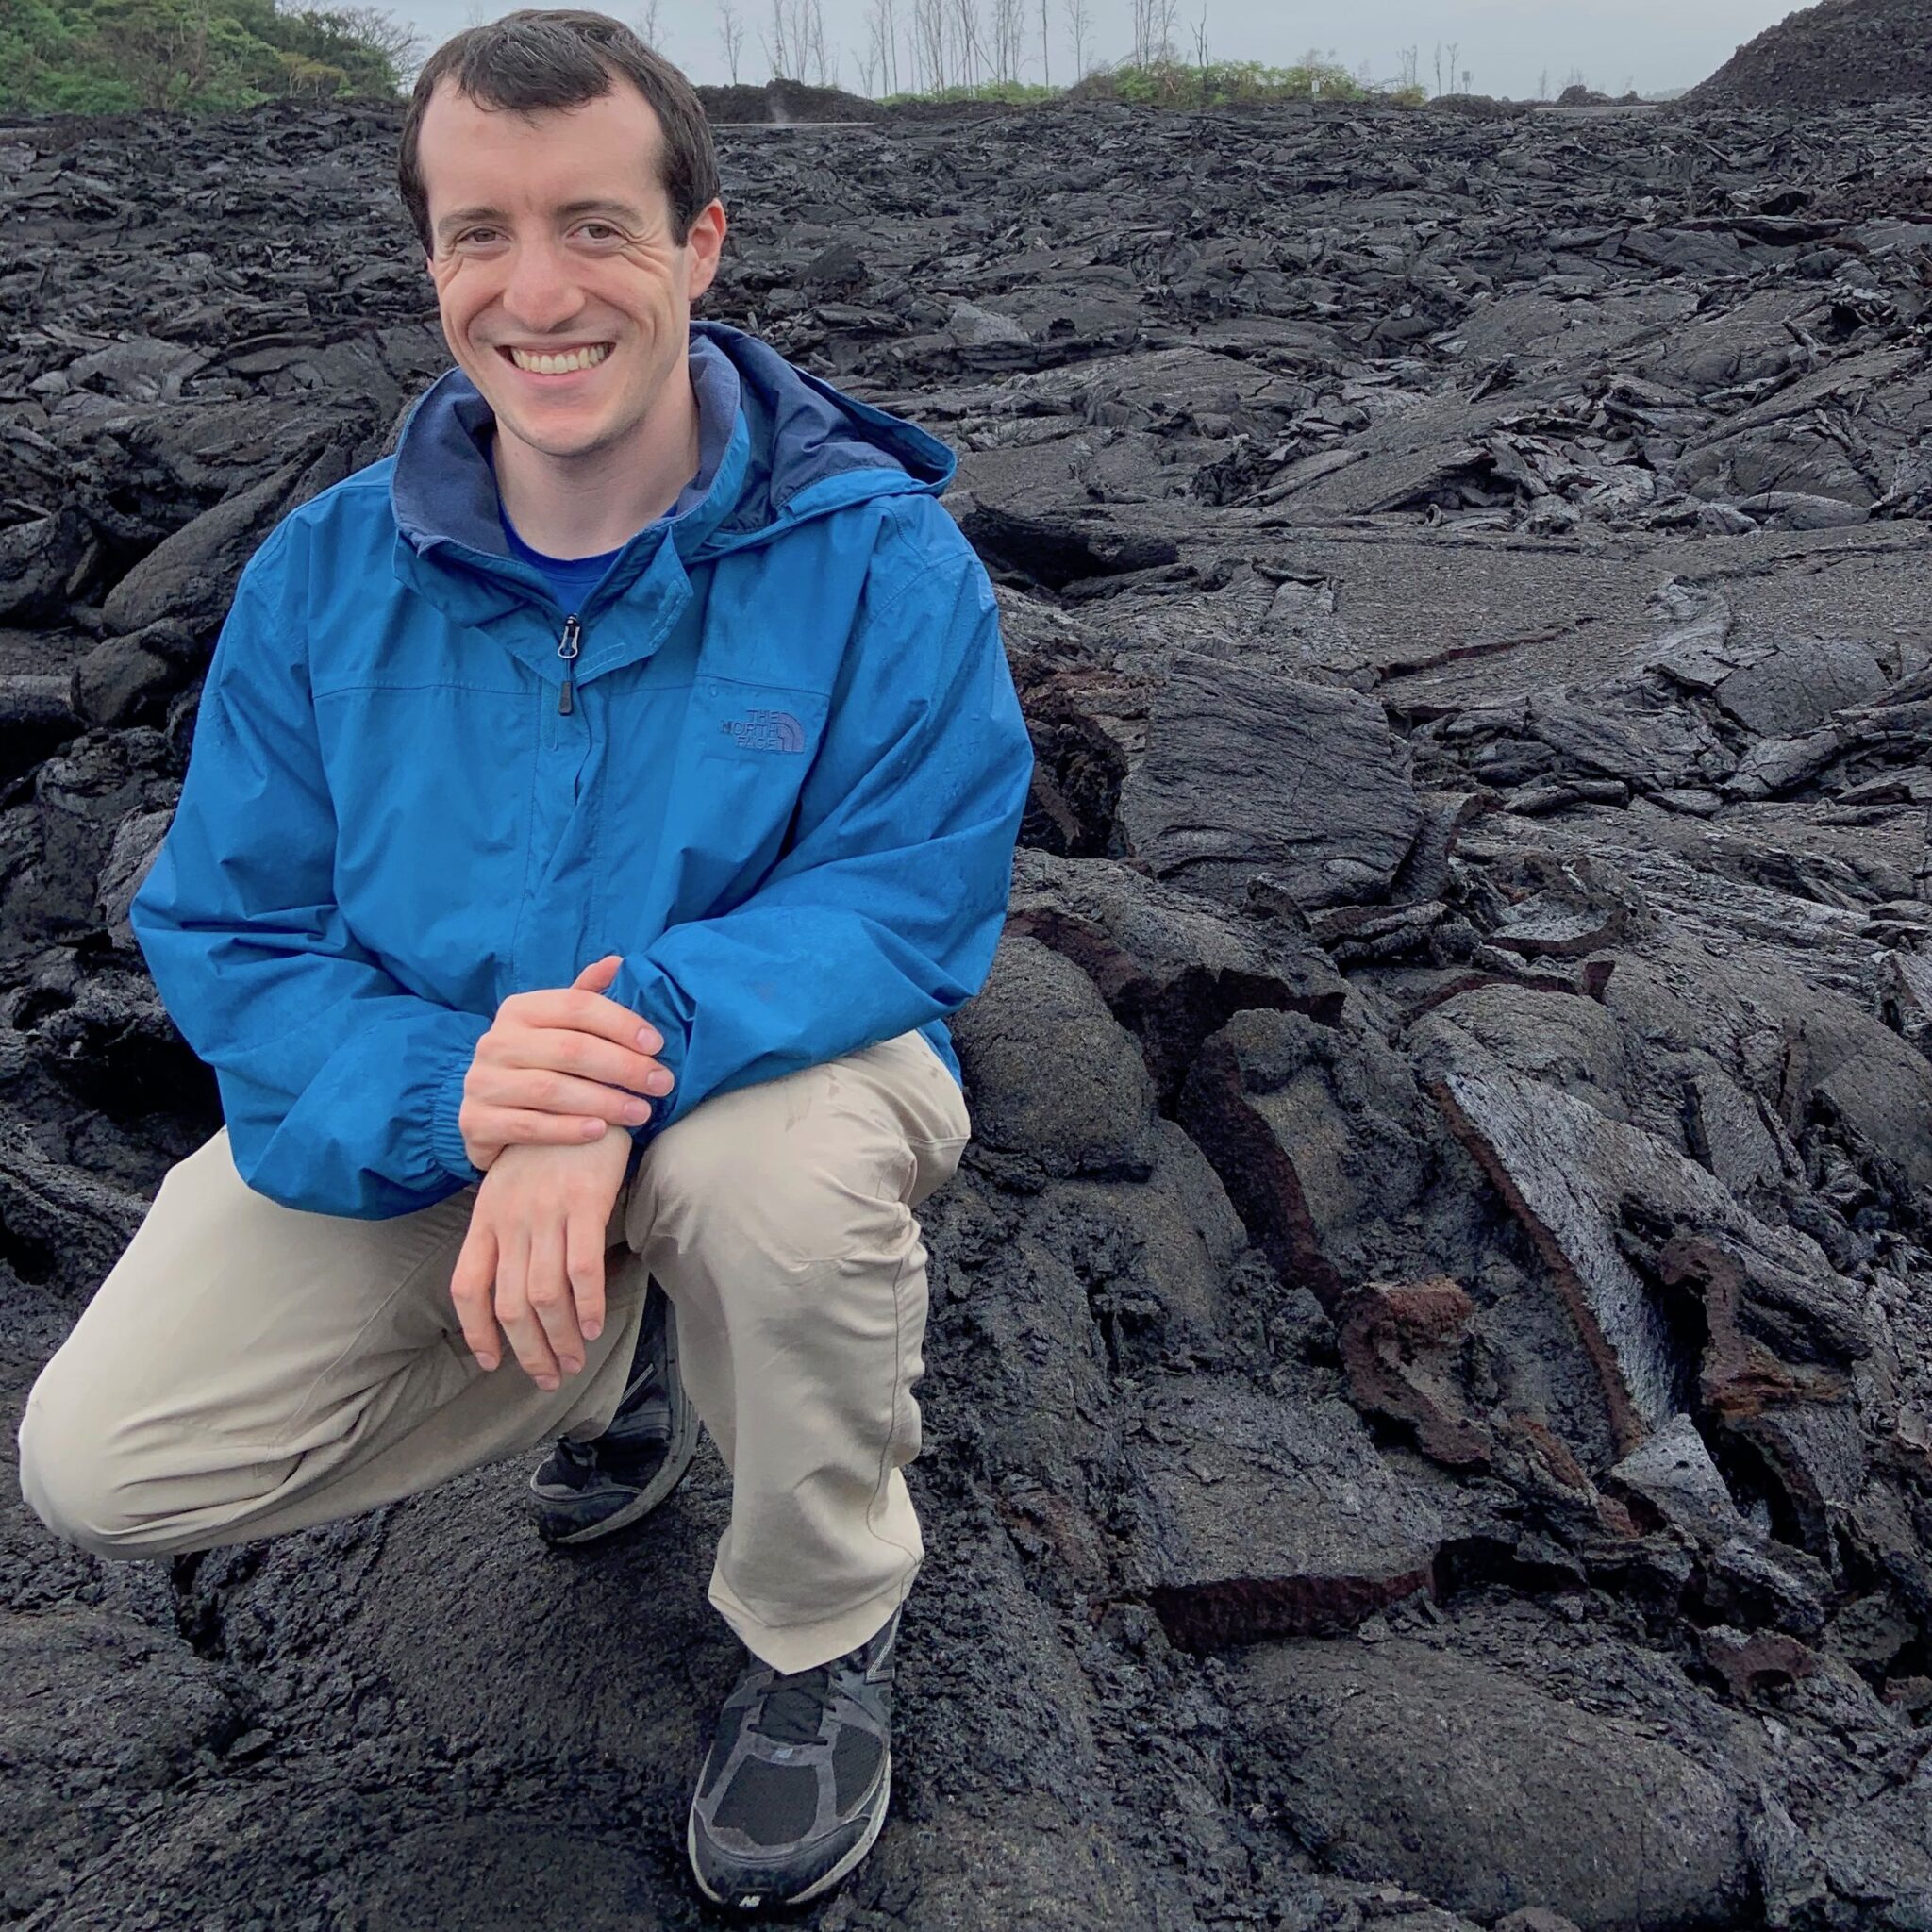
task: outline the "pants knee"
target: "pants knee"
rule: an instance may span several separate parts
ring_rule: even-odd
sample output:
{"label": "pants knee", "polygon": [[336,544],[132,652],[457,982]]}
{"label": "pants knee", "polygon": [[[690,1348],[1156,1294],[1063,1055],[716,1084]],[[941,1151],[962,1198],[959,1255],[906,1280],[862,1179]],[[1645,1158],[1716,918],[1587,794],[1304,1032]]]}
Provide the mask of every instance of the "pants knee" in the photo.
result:
{"label": "pants knee", "polygon": [[828,1111],[791,1123],[786,1113],[756,1109],[748,1103],[712,1111],[708,1103],[671,1128],[648,1150],[633,1200],[629,1237],[691,1326],[686,1333],[727,1349],[741,1377],[748,1364],[779,1363],[804,1386],[875,1376],[882,1351],[901,1364],[914,1356],[924,1315],[917,1223],[908,1203],[915,1156],[892,1124]]}
{"label": "pants knee", "polygon": [[695,1241],[724,1233],[739,1241],[780,1256],[837,1259],[854,1244],[899,1231],[908,1216],[904,1202],[916,1165],[908,1147],[886,1131],[851,1133],[812,1145],[788,1138],[748,1148],[735,1137],[695,1116],[671,1129],[651,1151],[649,1181],[653,1218],[663,1217]]}
{"label": "pants knee", "polygon": [[100,1415],[80,1412],[61,1392],[58,1379],[44,1371],[29,1393],[17,1435],[21,1491],[26,1504],[50,1532],[104,1558],[136,1557],[151,1554],[157,1524],[142,1521],[130,1507],[132,1492],[103,1441]]}

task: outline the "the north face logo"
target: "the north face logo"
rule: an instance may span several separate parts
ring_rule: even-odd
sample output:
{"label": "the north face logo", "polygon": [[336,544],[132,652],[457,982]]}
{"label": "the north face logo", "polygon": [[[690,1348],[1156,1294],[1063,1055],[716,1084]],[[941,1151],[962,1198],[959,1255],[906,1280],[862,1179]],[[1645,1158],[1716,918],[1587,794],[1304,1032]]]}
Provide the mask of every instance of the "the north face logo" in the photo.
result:
{"label": "the north face logo", "polygon": [[731,736],[740,748],[794,754],[804,751],[805,734],[799,720],[793,714],[773,710],[751,710],[743,719],[724,721],[720,728]]}

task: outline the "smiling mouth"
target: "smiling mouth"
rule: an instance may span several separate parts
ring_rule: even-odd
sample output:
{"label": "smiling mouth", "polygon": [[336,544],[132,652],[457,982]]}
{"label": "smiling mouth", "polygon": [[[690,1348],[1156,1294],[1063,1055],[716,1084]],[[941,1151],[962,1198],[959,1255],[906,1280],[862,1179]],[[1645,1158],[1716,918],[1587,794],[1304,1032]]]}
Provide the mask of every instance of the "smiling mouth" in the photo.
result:
{"label": "smiling mouth", "polygon": [[509,347],[499,348],[499,354],[522,373],[543,376],[558,376],[582,373],[599,366],[608,358],[614,348],[611,342],[601,342],[559,352],[531,353]]}

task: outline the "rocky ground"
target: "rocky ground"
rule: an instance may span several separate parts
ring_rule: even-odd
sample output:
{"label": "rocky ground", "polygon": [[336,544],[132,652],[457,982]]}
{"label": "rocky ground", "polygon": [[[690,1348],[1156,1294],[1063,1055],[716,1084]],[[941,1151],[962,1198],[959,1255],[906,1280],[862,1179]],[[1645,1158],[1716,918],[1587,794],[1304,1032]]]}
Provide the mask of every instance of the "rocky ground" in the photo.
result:
{"label": "rocky ground", "polygon": [[1820,0],[1758,35],[1691,95],[1701,104],[1731,103],[1813,111],[1828,104],[1874,102],[1932,93],[1932,0]]}
{"label": "rocky ground", "polygon": [[[978,1139],[926,1216],[935,1301],[919,1494],[934,1553],[908,1629],[896,1817],[849,1891],[809,1921],[839,1932],[1276,1928],[1425,1932],[1932,1926],[1932,605],[1928,225],[1912,218],[1932,114],[1524,113],[1470,109],[1151,117],[1115,109],[723,137],[737,244],[709,309],[948,439],[964,458],[953,507],[996,575],[1041,767],[995,976],[958,1025]],[[241,562],[285,510],[377,455],[444,353],[391,187],[395,114],[324,111],[0,129],[0,1373],[7,1416],[215,1105],[146,982],[124,910],[176,795],[200,674]],[[169,1565],[98,1566],[0,1512],[0,1918],[30,1927],[685,1928],[707,1923],[682,1869],[681,1811],[734,1653],[701,1593],[724,1492],[708,1451],[697,1480],[632,1546],[565,1561],[525,1531],[517,1467],[341,1526]]]}

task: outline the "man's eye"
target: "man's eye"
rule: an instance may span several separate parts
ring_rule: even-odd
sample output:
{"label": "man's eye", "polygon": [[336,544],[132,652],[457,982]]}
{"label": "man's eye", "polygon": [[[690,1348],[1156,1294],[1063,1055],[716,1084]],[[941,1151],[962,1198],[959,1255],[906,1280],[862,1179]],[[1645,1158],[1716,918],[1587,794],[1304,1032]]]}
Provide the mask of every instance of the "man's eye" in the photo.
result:
{"label": "man's eye", "polygon": [[[488,241],[497,237],[500,232],[493,228],[478,226],[463,231],[455,238],[456,244],[461,244],[480,240]],[[601,237],[623,239],[621,232],[609,225],[598,222],[582,224],[579,232],[589,234],[594,231]]]}

